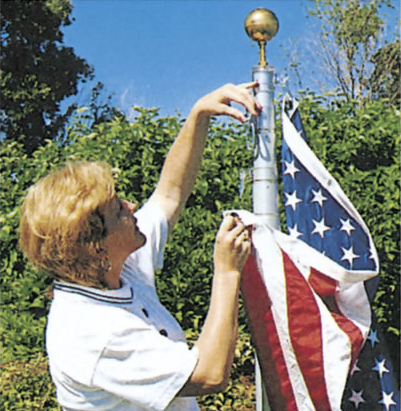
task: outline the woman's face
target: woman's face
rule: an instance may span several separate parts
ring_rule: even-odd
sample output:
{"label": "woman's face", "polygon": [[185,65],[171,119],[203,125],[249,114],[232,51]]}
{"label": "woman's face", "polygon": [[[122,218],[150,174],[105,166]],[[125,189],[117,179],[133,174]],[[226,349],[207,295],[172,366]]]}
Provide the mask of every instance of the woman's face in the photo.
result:
{"label": "woman's face", "polygon": [[137,208],[137,205],[115,197],[106,209],[105,220],[108,234],[105,240],[108,256],[111,262],[116,261],[124,260],[133,252],[144,245],[146,242],[146,237],[139,229],[137,225],[137,220],[133,214]]}

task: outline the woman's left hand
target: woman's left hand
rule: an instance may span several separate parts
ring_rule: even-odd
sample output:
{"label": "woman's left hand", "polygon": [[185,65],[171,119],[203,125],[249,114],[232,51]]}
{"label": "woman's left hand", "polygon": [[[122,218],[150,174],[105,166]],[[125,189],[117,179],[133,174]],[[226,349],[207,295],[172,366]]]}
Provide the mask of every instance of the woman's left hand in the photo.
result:
{"label": "woman's left hand", "polygon": [[201,117],[210,117],[214,115],[227,115],[237,119],[242,122],[246,122],[246,118],[243,112],[238,109],[231,106],[231,102],[235,102],[243,106],[252,116],[258,116],[260,111],[262,110],[262,106],[250,92],[249,90],[258,86],[258,81],[237,85],[231,84],[227,84],[199,99],[193,108]]}

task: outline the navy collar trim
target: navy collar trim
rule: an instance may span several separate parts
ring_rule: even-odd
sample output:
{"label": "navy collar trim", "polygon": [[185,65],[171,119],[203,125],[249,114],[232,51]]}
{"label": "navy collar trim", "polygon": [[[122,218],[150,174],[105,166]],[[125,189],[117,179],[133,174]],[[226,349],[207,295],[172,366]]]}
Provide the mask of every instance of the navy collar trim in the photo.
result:
{"label": "navy collar trim", "polygon": [[54,289],[72,294],[76,294],[90,298],[97,301],[109,303],[114,304],[132,304],[134,295],[133,288],[131,287],[123,287],[117,290],[106,290],[104,291],[71,283],[66,283],[58,281],[54,281]]}

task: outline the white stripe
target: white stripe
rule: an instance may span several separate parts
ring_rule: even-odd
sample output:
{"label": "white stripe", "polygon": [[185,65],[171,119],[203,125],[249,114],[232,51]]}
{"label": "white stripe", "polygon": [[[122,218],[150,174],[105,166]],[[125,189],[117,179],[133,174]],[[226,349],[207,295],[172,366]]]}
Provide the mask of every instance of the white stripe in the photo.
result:
{"label": "white stripe", "polygon": [[[272,312],[285,362],[298,409],[301,411],[316,411],[311,400],[304,380],[293,351],[288,328],[288,320],[285,279],[282,254],[280,249],[275,242],[271,232],[264,227],[261,227],[255,230],[252,239],[257,252],[257,262],[262,276],[272,303]],[[263,251],[268,250],[268,253]]]}
{"label": "white stripe", "polygon": [[360,330],[366,340],[371,324],[371,308],[367,294],[363,283],[352,284],[348,283],[341,283],[339,286],[339,291],[336,297],[338,307],[342,314],[352,321]]}
{"label": "white stripe", "polygon": [[325,272],[327,276],[339,282],[356,283],[364,281],[378,275],[378,270],[349,270],[334,261],[321,253],[300,239],[295,239],[288,235],[266,224],[264,219],[244,210],[231,210],[224,213],[236,212],[240,217],[246,226],[254,224],[257,228],[254,230],[253,237],[258,227],[264,227],[270,231],[279,245],[293,260],[299,266],[301,271],[305,273],[305,263],[321,272]]}
{"label": "white stripe", "polygon": [[351,361],[352,347],[348,336],[338,325],[318,295],[313,292],[316,301],[318,305],[321,317],[322,336],[323,346],[323,363],[327,394],[331,405],[332,411],[340,411],[343,392],[345,388],[347,378]]}

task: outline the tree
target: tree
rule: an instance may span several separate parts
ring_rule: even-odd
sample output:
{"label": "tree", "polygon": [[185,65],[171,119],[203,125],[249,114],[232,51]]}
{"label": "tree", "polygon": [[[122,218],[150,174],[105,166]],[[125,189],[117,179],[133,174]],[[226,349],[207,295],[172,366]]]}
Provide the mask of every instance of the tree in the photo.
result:
{"label": "tree", "polygon": [[[367,97],[378,96],[379,91],[389,90],[385,84],[394,84],[399,82],[399,62],[395,49],[400,46],[397,41],[393,46],[383,45],[382,37],[384,26],[384,21],[379,9],[384,6],[391,7],[391,0],[314,0],[315,7],[309,10],[310,15],[316,17],[320,25],[320,30],[317,47],[321,52],[320,68],[322,72],[327,74],[331,83],[338,87],[348,100],[357,99],[360,103]],[[384,64],[390,58],[391,65]],[[398,64],[398,73],[395,69]]]}
{"label": "tree", "polygon": [[2,1],[1,12],[1,107],[0,111],[1,125],[1,141],[9,140],[21,142],[24,150],[30,154],[47,139],[53,139],[61,134],[74,107],[70,106],[65,113],[61,113],[60,104],[64,98],[76,94],[79,82],[91,78],[93,70],[83,59],[76,56],[73,49],[64,45],[62,27],[72,23],[69,17],[72,7],[70,0],[48,0],[44,1],[20,0]]}
{"label": "tree", "polygon": [[401,44],[399,39],[394,42],[383,47],[376,51],[372,58],[372,62],[374,63],[375,67],[371,75],[369,82],[371,85],[371,92],[374,98],[388,98],[391,104],[396,104],[400,105],[401,101],[400,78],[400,74],[401,54],[400,56]]}

